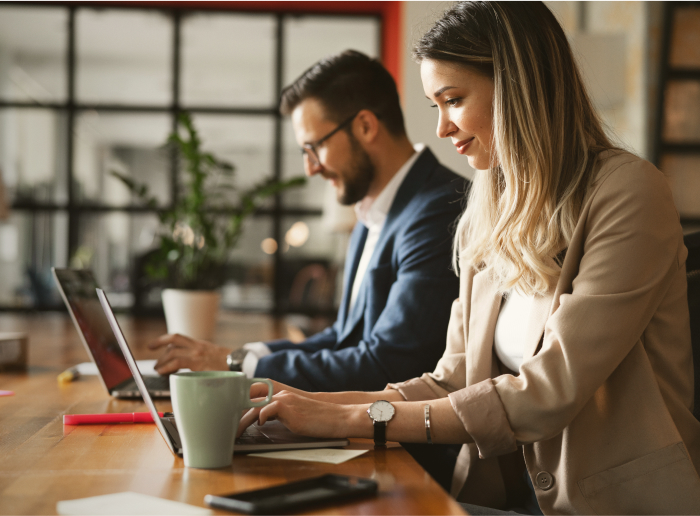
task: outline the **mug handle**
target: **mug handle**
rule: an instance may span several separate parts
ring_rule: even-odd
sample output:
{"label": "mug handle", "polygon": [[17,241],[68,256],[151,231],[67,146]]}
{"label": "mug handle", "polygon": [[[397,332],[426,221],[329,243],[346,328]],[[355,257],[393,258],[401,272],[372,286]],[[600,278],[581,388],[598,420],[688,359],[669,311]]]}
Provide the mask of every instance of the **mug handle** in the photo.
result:
{"label": "mug handle", "polygon": [[258,402],[254,402],[251,400],[248,401],[248,407],[260,407],[266,405],[271,401],[273,394],[274,387],[272,383],[269,379],[259,378],[252,378],[248,380],[249,386],[255,383],[266,383],[268,386],[268,394],[265,400]]}

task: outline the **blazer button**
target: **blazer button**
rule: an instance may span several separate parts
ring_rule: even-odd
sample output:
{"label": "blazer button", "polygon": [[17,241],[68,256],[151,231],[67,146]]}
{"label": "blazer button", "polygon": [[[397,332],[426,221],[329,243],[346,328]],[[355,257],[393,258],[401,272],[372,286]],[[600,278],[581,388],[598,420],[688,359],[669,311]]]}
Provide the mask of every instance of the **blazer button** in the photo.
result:
{"label": "blazer button", "polygon": [[545,471],[537,473],[536,480],[536,487],[537,487],[545,491],[550,489],[554,482],[553,476],[549,473]]}

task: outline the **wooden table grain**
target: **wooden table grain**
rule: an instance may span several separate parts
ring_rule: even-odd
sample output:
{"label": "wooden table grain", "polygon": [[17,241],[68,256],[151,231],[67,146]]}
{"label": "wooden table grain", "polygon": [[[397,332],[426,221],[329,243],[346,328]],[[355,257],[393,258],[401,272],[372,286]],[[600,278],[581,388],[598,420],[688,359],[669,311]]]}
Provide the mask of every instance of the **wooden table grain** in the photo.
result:
{"label": "wooden table grain", "polygon": [[[55,514],[57,501],[130,491],[204,507],[203,499],[206,494],[222,494],[266,487],[329,473],[346,474],[375,479],[379,484],[379,496],[354,502],[318,507],[307,514],[464,514],[460,507],[412,458],[404,449],[395,444],[385,450],[374,450],[371,440],[351,439],[350,448],[369,450],[365,454],[339,465],[235,456],[230,467],[214,470],[186,468],[182,460],[171,453],[153,424],[132,424],[63,426],[63,414],[146,411],[143,401],[116,400],[107,395],[96,377],[83,377],[69,384],[59,385],[55,376],[69,366],[88,359],[66,314],[46,314],[0,314],[0,331],[26,331],[29,335],[29,367],[25,373],[0,373],[0,390],[14,390],[15,396],[0,397],[0,514]],[[233,346],[246,341],[275,338],[287,333],[283,324],[263,315],[225,313],[218,324],[216,342]],[[165,331],[164,321],[120,316],[120,323],[137,358],[155,358],[146,348],[146,343]],[[169,400],[157,400],[158,410],[172,410]]]}

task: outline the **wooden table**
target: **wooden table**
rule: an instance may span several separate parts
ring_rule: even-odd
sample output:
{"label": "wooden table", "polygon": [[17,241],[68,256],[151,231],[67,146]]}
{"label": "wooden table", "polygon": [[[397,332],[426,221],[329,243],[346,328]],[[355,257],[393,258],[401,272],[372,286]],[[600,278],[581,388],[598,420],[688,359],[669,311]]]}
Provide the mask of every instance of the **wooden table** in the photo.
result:
{"label": "wooden table", "polygon": [[[362,501],[321,508],[308,514],[464,514],[459,505],[398,445],[382,451],[374,450],[370,440],[353,439],[349,448],[370,450],[366,454],[340,465],[235,456],[231,467],[215,470],[186,469],[182,459],[172,455],[153,424],[62,426],[62,414],[71,413],[130,412],[147,410],[141,401],[116,400],[107,395],[96,377],[84,377],[66,385],[59,385],[55,377],[67,367],[88,359],[66,314],[4,315],[0,316],[0,331],[26,331],[29,335],[29,367],[26,373],[0,373],[0,390],[13,390],[16,396],[0,397],[0,514],[55,514],[57,501],[128,491],[137,492],[203,507],[203,496],[208,493],[221,494],[260,488],[329,473],[349,474],[374,479],[379,483],[379,496]],[[231,344],[278,337],[286,332],[285,325],[266,316],[224,313],[217,328],[217,342]],[[119,316],[120,323],[138,359],[155,358],[145,347],[146,343],[165,331],[164,321]],[[159,410],[171,410],[170,401],[157,401]]]}

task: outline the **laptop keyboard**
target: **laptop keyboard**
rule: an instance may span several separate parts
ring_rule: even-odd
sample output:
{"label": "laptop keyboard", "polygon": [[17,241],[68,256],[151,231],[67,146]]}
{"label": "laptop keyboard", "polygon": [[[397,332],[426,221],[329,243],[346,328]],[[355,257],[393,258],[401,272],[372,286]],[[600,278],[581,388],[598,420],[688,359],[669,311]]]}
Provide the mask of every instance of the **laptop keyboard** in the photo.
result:
{"label": "laptop keyboard", "polygon": [[257,445],[262,444],[269,444],[273,442],[270,438],[261,432],[256,425],[250,425],[246,430],[237,440],[236,438],[236,443],[241,444],[253,444]]}
{"label": "laptop keyboard", "polygon": [[146,386],[149,391],[158,391],[169,390],[169,376],[144,376],[143,378]]}

